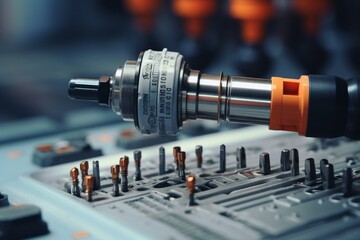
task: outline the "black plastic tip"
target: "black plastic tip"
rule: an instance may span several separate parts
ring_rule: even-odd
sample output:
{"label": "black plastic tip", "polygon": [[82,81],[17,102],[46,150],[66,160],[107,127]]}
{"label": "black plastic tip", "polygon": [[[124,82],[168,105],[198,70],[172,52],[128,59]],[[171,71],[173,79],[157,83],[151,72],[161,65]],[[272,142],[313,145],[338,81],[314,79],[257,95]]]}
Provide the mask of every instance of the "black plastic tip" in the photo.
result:
{"label": "black plastic tip", "polygon": [[99,81],[96,79],[72,79],[69,81],[68,90],[68,94],[71,99],[83,100],[92,101],[98,101],[98,97]]}

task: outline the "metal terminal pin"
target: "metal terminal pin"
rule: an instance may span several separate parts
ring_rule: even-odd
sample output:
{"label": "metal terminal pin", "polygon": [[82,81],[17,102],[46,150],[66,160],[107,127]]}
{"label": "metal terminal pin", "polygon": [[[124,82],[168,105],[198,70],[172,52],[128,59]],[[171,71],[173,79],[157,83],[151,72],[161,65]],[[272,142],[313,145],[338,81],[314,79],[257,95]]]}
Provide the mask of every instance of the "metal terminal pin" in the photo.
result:
{"label": "metal terminal pin", "polygon": [[127,192],[128,190],[128,170],[129,158],[126,156],[122,157],[121,157],[119,162],[120,164],[121,183],[121,191],[123,192]]}
{"label": "metal terminal pin", "polygon": [[197,205],[195,201],[194,195],[195,195],[196,180],[195,176],[188,176],[187,179],[187,186],[189,194],[189,206],[192,206]]}
{"label": "metal terminal pin", "polygon": [[135,166],[135,171],[134,180],[137,181],[142,180],[141,173],[141,164],[142,152],[140,150],[136,150],[132,153],[134,154]]}
{"label": "metal terminal pin", "polygon": [[307,158],[305,161],[305,184],[309,185],[310,186],[314,185],[316,182],[316,175],[315,162],[313,158]]}
{"label": "metal terminal pin", "polygon": [[86,187],[85,186],[85,176],[88,175],[88,171],[89,167],[88,161],[84,161],[80,163],[81,179],[82,179],[81,188],[82,192],[85,192]]}
{"label": "metal terminal pin", "polygon": [[329,163],[327,159],[321,159],[320,162],[320,173],[322,181],[325,181],[325,169],[326,165],[330,164]]}
{"label": "metal terminal pin", "polygon": [[281,153],[281,155],[280,162],[281,166],[280,168],[282,172],[289,171],[291,169],[290,162],[290,151],[287,149],[283,149]]}
{"label": "metal terminal pin", "polygon": [[202,168],[203,156],[202,158],[203,148],[201,145],[197,145],[195,149],[197,164],[197,168]]}
{"label": "metal terminal pin", "polygon": [[223,143],[220,147],[220,163],[219,172],[222,173],[226,171],[226,147]]}
{"label": "metal terminal pin", "polygon": [[112,178],[113,187],[112,192],[113,190],[113,194],[116,198],[116,196],[119,196],[119,178],[120,166],[118,165],[115,165],[111,166],[110,170]]}
{"label": "metal terminal pin", "polygon": [[242,146],[238,148],[237,148],[236,152],[237,168],[238,169],[245,168],[247,167],[246,162],[246,152],[244,147]]}
{"label": "metal terminal pin", "polygon": [[299,155],[298,150],[294,148],[290,150],[290,154],[291,170],[291,176],[294,176],[292,177],[299,175]]}
{"label": "metal terminal pin", "polygon": [[165,161],[166,163],[165,154],[165,148],[161,146],[159,149],[159,175],[161,175],[165,174]]}
{"label": "metal terminal pin", "polygon": [[350,197],[352,194],[352,186],[353,182],[352,175],[352,168],[350,167],[346,167],[343,171],[343,185],[342,187],[343,191],[343,196],[346,197]]}
{"label": "metal terminal pin", "polygon": [[264,152],[260,154],[259,161],[259,165],[260,173],[264,175],[269,175],[271,172],[270,155],[268,154],[270,153]]}
{"label": "metal terminal pin", "polygon": [[90,202],[92,202],[93,189],[94,181],[94,176],[90,175],[86,175],[85,178],[85,184],[86,192],[85,190],[86,196],[86,200]]}
{"label": "metal terminal pin", "polygon": [[174,165],[175,173],[178,177],[179,175],[179,167],[178,158],[178,154],[181,150],[182,149],[178,146],[174,146],[176,147],[173,147]]}
{"label": "metal terminal pin", "polygon": [[177,156],[178,160],[179,172],[178,170],[179,174],[179,176],[178,174],[180,180],[186,181],[185,166],[186,153],[184,151],[180,151],[182,152],[179,152]]}
{"label": "metal terminal pin", "polygon": [[94,184],[94,190],[97,190],[101,189],[101,180],[100,176],[99,161],[98,162],[97,160],[92,162],[93,168]]}
{"label": "metal terminal pin", "polygon": [[79,170],[75,167],[73,167],[70,171],[70,175],[72,183],[71,190],[71,194],[75,196],[80,197],[80,192],[78,176],[79,176]]}
{"label": "metal terminal pin", "polygon": [[332,164],[328,163],[330,164],[325,165],[324,170],[324,176],[323,185],[324,189],[331,189],[335,187],[335,182],[334,169],[333,164]]}

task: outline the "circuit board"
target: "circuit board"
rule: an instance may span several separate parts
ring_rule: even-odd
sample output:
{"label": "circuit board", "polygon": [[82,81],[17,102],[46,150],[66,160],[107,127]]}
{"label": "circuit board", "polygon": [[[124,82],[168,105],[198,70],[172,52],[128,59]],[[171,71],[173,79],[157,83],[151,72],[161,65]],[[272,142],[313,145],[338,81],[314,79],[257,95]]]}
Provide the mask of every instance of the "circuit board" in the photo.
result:
{"label": "circuit board", "polygon": [[[360,213],[359,176],[360,164],[358,158],[360,151],[360,142],[343,138],[328,140],[306,138],[293,134],[266,131],[263,127],[250,127],[226,132],[221,132],[177,141],[163,145],[164,154],[159,156],[160,145],[141,149],[141,162],[138,166],[142,174],[136,173],[136,164],[132,151],[126,151],[113,155],[108,155],[60,165],[25,174],[4,186],[2,190],[10,196],[12,203],[32,203],[42,208],[44,220],[48,222],[49,232],[40,239],[82,238],[89,239],[281,239],[355,239],[359,237]],[[90,189],[82,189],[82,177],[80,173],[75,182],[70,178],[69,172],[75,167],[79,169],[84,161],[88,162],[88,175],[95,176],[99,185],[97,189],[94,182]],[[121,178],[116,183],[110,168],[119,164],[119,159],[128,156],[129,160],[126,176],[120,169]],[[179,169],[174,160],[173,146],[179,146],[186,156],[184,167]],[[326,159],[327,170],[319,165],[321,159]],[[239,162],[239,150],[241,146],[245,155],[241,156],[243,162]],[[299,156],[298,170],[294,158],[294,150]],[[201,160],[199,164],[199,152],[194,151],[202,145]],[[189,177],[197,181],[191,189]],[[79,187],[78,195],[73,192],[74,186]],[[98,161],[98,170],[91,168]],[[180,176],[181,169],[185,172],[185,177]],[[121,189],[115,194],[116,185]],[[219,147],[219,138],[223,145]]]}

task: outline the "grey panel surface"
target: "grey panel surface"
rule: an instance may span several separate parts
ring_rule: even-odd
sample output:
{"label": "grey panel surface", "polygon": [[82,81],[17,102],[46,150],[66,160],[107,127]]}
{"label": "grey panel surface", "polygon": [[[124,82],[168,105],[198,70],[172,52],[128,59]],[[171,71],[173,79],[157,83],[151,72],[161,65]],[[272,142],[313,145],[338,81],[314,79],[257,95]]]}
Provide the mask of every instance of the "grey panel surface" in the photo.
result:
{"label": "grey panel surface", "polygon": [[[83,234],[86,239],[220,239],[312,239],[331,238],[352,239],[359,234],[360,214],[359,176],[360,164],[357,158],[360,153],[359,142],[345,139],[323,140],[300,137],[294,134],[286,134],[278,132],[268,132],[264,127],[251,127],[228,132],[223,132],[181,140],[164,145],[166,152],[167,175],[158,176],[158,145],[142,149],[142,162],[141,166],[143,181],[133,181],[135,167],[132,152],[126,151],[111,155],[95,158],[100,164],[101,188],[93,193],[93,202],[86,202],[84,193],[78,198],[68,193],[65,186],[69,184],[69,170],[74,166],[78,167],[80,162],[76,162],[48,168],[26,174],[4,185],[1,190],[8,194],[11,202],[30,202],[40,206],[49,225],[50,233],[46,238],[69,238]],[[317,170],[318,179],[315,186],[307,186],[304,182],[303,162],[307,157],[314,157],[318,169],[320,159],[327,158],[335,167],[335,188],[324,190]],[[179,180],[173,171],[172,147],[177,145],[187,152],[186,167],[186,174],[196,176],[196,206],[188,206],[188,193],[185,182]],[[118,164],[119,158],[124,155],[130,156],[129,173],[129,192],[121,192],[119,197],[112,196],[112,182],[109,169],[111,165]],[[282,149],[296,148],[300,151],[300,175],[292,177],[290,171],[280,172],[280,155]],[[353,195],[349,197],[342,197],[342,169],[347,166],[346,158],[354,158],[352,167],[354,175]],[[269,152],[272,170],[270,175],[261,175],[258,168],[259,154],[264,151]],[[247,155],[247,169],[236,169],[235,151],[238,146],[245,146]],[[218,173],[219,165],[219,138],[227,146],[227,169],[225,173]],[[195,145],[202,144],[204,148],[202,169],[196,167]]]}

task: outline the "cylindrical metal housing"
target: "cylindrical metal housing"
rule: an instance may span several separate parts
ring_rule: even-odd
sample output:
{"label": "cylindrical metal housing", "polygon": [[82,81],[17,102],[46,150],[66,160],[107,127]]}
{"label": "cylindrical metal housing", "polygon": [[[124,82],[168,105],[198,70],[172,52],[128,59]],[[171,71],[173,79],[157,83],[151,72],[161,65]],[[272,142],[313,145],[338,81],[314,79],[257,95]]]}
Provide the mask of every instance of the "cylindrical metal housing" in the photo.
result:
{"label": "cylindrical metal housing", "polygon": [[226,120],[232,122],[239,122],[253,124],[268,124],[270,117],[271,93],[271,81],[267,79],[261,79],[232,76],[202,74],[198,71],[192,69],[187,79],[187,90],[183,91],[186,101],[183,101],[185,111],[183,113],[186,119],[195,119],[199,118],[203,119],[222,120]]}
{"label": "cylindrical metal housing", "polygon": [[222,120],[234,122],[253,124],[268,124],[270,117],[271,93],[271,80],[239,77],[220,74],[203,74],[199,71],[189,69],[182,56],[178,53],[165,50],[157,51],[149,50],[140,54],[137,61],[126,61],[122,67],[117,69],[114,77],[108,77],[106,82],[86,79],[72,79],[69,84],[69,95],[76,99],[90,100],[101,99],[102,104],[111,105],[112,109],[124,119],[134,121],[136,127],[143,133],[148,134],[157,133],[161,135],[175,135],[180,130],[182,123],[188,119],[208,119],[218,121]]}

